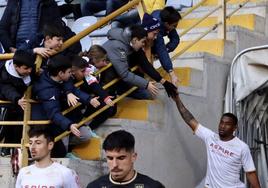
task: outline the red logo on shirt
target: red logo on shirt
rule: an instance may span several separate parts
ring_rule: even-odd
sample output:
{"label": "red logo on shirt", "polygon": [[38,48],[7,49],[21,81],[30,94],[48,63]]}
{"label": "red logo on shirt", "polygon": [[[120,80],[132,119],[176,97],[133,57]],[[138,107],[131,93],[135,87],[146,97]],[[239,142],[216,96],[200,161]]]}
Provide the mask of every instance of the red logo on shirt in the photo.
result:
{"label": "red logo on shirt", "polygon": [[211,143],[210,146],[211,147],[213,152],[216,152],[224,156],[231,156],[231,158],[234,154],[234,153],[226,149],[225,149],[219,145],[217,144]]}

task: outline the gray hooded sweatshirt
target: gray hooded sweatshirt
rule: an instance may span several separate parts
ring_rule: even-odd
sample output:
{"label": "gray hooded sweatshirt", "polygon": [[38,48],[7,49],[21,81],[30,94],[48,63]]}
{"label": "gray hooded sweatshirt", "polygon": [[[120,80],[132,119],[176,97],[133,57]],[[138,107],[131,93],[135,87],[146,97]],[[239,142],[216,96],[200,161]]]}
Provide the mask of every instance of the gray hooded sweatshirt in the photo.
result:
{"label": "gray hooded sweatshirt", "polygon": [[149,82],[142,77],[141,77],[131,72],[129,68],[128,61],[128,55],[132,53],[133,51],[132,47],[130,45],[130,40],[131,35],[129,29],[113,28],[109,30],[107,36],[109,40],[103,44],[104,49],[107,51],[108,58],[109,58],[118,75],[122,78],[122,80],[132,85],[138,86],[140,88],[147,88],[148,83]]}

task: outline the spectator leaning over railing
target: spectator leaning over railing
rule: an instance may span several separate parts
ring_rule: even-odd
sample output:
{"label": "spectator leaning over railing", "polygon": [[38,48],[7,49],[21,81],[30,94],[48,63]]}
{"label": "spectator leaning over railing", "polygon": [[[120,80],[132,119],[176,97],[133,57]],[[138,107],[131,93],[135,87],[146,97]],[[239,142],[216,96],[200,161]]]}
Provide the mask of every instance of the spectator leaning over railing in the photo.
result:
{"label": "spectator leaning over railing", "polygon": [[[162,79],[162,78],[152,66],[148,61],[144,61],[146,59],[139,59],[139,53],[144,51],[140,50],[144,47],[144,45],[147,35],[147,33],[144,28],[138,25],[134,25],[126,29],[116,28],[111,29],[108,33],[108,41],[104,43],[103,47],[107,52],[108,57],[111,62],[117,73],[122,79],[125,83],[118,86],[118,92],[121,93],[133,86],[137,86],[140,88],[129,95],[138,99],[151,99],[154,94],[155,96],[158,92],[158,89],[153,81],[148,81],[142,77],[140,72],[131,72],[130,69],[131,66],[138,65],[143,71],[154,79],[158,82],[165,83],[163,82],[170,83]],[[170,96],[170,93],[176,90],[172,84],[168,84],[168,90],[166,90]],[[132,58],[136,58],[137,61],[133,62]]]}
{"label": "spectator leaning over railing", "polygon": [[0,40],[6,52],[15,52],[15,50],[21,46],[24,42],[28,40],[33,36],[40,32],[45,23],[55,23],[60,24],[61,20],[60,12],[56,3],[54,0],[8,0],[7,5],[4,12],[0,22]]}
{"label": "spectator leaning over railing", "polygon": [[51,159],[51,152],[54,146],[54,135],[51,127],[37,125],[29,130],[28,134],[29,138],[29,147],[32,159],[34,160],[34,164],[20,169],[16,182],[16,188],[28,187],[57,188],[80,188],[78,176],[77,176],[76,172],[56,162]]}
{"label": "spectator leaning over railing", "polygon": [[[178,45],[180,41],[179,35],[178,34],[176,30],[176,28],[180,19],[181,19],[181,15],[179,13],[175,8],[171,7],[165,7],[164,9],[160,10],[156,10],[151,14],[152,16],[160,21],[160,31],[157,36],[157,38],[153,40],[152,52],[159,58],[161,64],[164,70],[168,73],[173,84],[176,85],[178,84],[178,79],[173,69],[173,67],[172,62],[168,53],[174,51]],[[145,13],[145,15],[142,22],[143,25],[146,25],[146,22],[151,19]],[[169,41],[166,45],[164,39],[166,35],[169,39]]]}
{"label": "spectator leaning over railing", "polygon": [[[56,24],[45,24],[43,28],[42,27],[42,32],[37,34],[37,35],[30,37],[32,38],[28,41],[23,43],[19,49],[27,50],[30,53],[32,53],[40,55],[45,59],[47,59],[53,55],[51,54],[59,53],[60,50],[67,35],[71,35],[69,36],[71,37],[76,34],[67,27],[66,28],[65,23],[62,22],[61,21],[62,25]],[[81,50],[81,46],[79,42],[78,42],[71,46],[69,47],[60,53],[64,55],[70,56],[77,55]],[[46,63],[44,63],[43,66],[46,66]]]}
{"label": "spectator leaning over railing", "polygon": [[[3,109],[2,114],[3,120],[8,121],[13,120],[13,121],[17,120],[18,121],[23,119],[23,110],[25,110],[26,104],[26,100],[24,94],[27,88],[31,83],[34,77],[32,71],[34,67],[35,56],[26,52],[27,51],[17,50],[14,55],[13,59],[5,62],[0,62],[0,99],[3,100],[11,101],[11,104],[0,104]],[[4,126],[0,136],[0,141],[5,137],[4,143],[20,143],[21,138],[22,134],[22,124],[17,126]],[[1,156],[10,155],[10,148],[2,148]]]}
{"label": "spectator leaning over railing", "polygon": [[[110,60],[108,59],[106,50],[101,46],[99,45],[92,45],[86,55],[89,59],[89,63],[90,63],[94,66],[99,70],[107,66],[110,62]],[[98,79],[101,86],[103,86],[107,84],[111,81],[117,78],[118,78],[118,76],[113,66],[110,67],[98,75],[96,75],[97,79]],[[115,83],[115,84],[106,89],[106,90],[109,94],[109,96],[112,96],[114,100],[116,98],[117,94],[116,85],[119,83]]]}
{"label": "spectator leaning over railing", "polygon": [[68,136],[63,139],[66,149],[73,149],[67,146],[71,145],[75,145],[79,144],[88,140],[92,137],[92,133],[89,127],[84,125],[77,129],[78,123],[83,117],[80,109],[76,109],[68,113],[66,116],[62,115],[62,111],[70,106],[73,106],[80,102],[85,105],[89,105],[90,104],[95,107],[99,107],[99,102],[96,97],[92,98],[87,94],[74,87],[72,80],[70,79],[71,75],[71,69],[72,65],[70,60],[66,57],[62,55],[58,54],[49,59],[48,66],[47,70],[45,70],[37,81],[33,86],[33,94],[37,96],[37,100],[41,101],[41,108],[39,113],[35,112],[36,113],[35,117],[40,117],[45,115],[45,119],[47,118],[52,121],[53,130],[55,134],[59,134],[65,131],[71,130],[72,135]]}
{"label": "spectator leaning over railing", "polygon": [[93,130],[97,128],[105,121],[116,113],[116,109],[115,105],[112,100],[113,97],[108,94],[105,90],[103,90],[96,77],[94,76],[93,75],[95,67],[94,66],[89,64],[85,59],[79,56],[74,56],[72,59],[72,73],[75,82],[82,81],[83,81],[82,85],[80,86],[80,90],[85,92],[90,95],[98,97],[99,105],[96,109],[94,106],[88,105],[87,105],[84,113],[83,114],[84,116],[88,116],[95,112],[106,105],[108,105],[111,107],[109,108],[92,119],[92,121],[87,125]]}

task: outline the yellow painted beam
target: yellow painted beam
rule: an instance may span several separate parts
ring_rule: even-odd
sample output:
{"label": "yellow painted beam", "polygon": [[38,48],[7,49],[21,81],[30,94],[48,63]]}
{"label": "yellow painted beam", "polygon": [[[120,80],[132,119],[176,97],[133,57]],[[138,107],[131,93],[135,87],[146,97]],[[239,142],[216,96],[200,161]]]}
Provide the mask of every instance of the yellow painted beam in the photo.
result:
{"label": "yellow painted beam", "polygon": [[100,160],[101,158],[101,147],[102,141],[101,143],[101,138],[91,138],[89,141],[75,146],[74,147],[72,151],[72,152],[80,158],[84,160]]}
{"label": "yellow painted beam", "polygon": [[[218,5],[218,0],[208,0],[202,5],[205,6],[213,6]],[[239,4],[244,2],[246,0],[231,0],[226,3],[228,4]],[[249,2],[256,2],[254,3],[259,2],[264,2],[264,0],[252,0]]]}
{"label": "yellow painted beam", "polygon": [[[199,41],[194,45],[185,52],[205,52],[219,56],[223,56],[224,48],[224,40],[218,39],[214,39],[210,40],[201,40]],[[182,41],[179,45],[175,50],[174,54],[178,53],[180,51],[192,41]]]}
{"label": "yellow painted beam", "polygon": [[[227,26],[230,26],[237,25],[250,30],[254,30],[255,26],[255,22],[256,16],[255,14],[248,14],[244,15],[239,15],[233,16],[229,19],[227,19]],[[178,29],[185,29],[189,27],[198,21],[198,18],[194,19],[184,19],[180,21],[178,25]],[[206,27],[210,27],[216,24],[217,22],[217,17],[209,17],[198,25],[196,26],[197,28]]]}

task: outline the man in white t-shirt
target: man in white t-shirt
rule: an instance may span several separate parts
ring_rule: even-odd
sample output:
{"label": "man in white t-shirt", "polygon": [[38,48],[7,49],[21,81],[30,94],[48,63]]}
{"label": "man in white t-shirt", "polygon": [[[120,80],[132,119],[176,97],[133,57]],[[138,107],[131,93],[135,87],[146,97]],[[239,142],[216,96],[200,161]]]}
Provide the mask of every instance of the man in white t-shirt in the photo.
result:
{"label": "man in white t-shirt", "polygon": [[31,155],[33,160],[35,160],[34,164],[26,167],[22,168],[19,172],[16,183],[16,188],[30,188],[34,187],[51,188],[80,188],[78,181],[78,177],[74,171],[58,163],[52,161],[51,156],[50,158],[51,151],[54,145],[54,138],[53,133],[49,127],[43,127],[37,126],[33,128],[28,132],[30,138],[29,142]]}
{"label": "man in white t-shirt", "polygon": [[252,187],[253,188],[260,188],[260,186],[256,171],[250,151],[248,145],[233,135],[233,134],[237,127],[237,118],[234,114],[230,113],[226,113],[222,115],[219,125],[218,130],[218,134],[205,127],[201,125],[185,107],[180,99],[178,94],[177,97],[173,99],[176,103],[178,109],[181,115],[184,120],[199,138],[200,138],[205,142],[207,153],[207,171],[205,183],[205,188],[244,188],[246,187],[244,183],[240,181],[240,171],[242,167],[246,173],[247,178]]}

